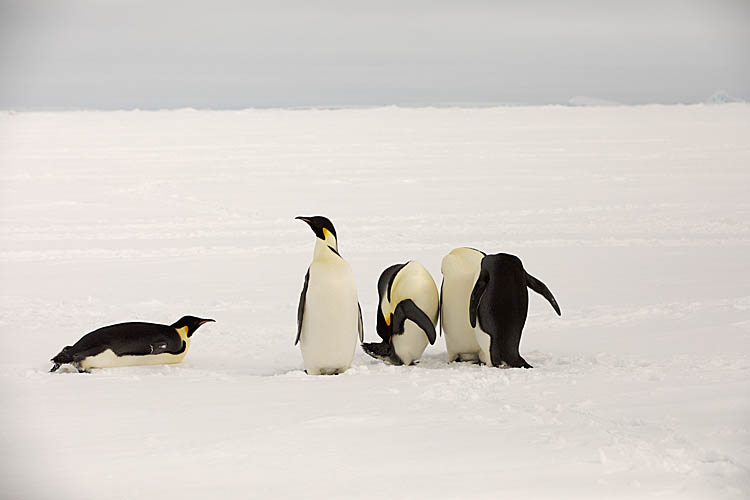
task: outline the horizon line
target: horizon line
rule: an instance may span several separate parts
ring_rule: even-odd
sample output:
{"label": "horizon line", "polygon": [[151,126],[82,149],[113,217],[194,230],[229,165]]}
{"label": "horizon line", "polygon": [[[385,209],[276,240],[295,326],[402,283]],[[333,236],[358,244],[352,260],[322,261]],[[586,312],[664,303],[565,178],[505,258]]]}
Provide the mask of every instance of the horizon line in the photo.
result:
{"label": "horizon line", "polygon": [[389,108],[402,109],[473,109],[549,107],[572,108],[607,108],[626,107],[630,108],[654,106],[673,107],[702,106],[716,106],[737,104],[744,105],[750,104],[747,100],[737,100],[713,102],[709,100],[705,101],[665,103],[657,102],[631,104],[601,100],[603,102],[577,103],[572,102],[562,103],[516,103],[502,102],[494,103],[458,102],[454,103],[398,104],[304,105],[272,106],[215,107],[191,106],[154,107],[82,107],[68,106],[0,108],[0,112],[7,113],[56,112],[141,112],[186,111],[225,111],[229,112],[248,111],[271,111],[275,110],[298,111],[372,110]]}

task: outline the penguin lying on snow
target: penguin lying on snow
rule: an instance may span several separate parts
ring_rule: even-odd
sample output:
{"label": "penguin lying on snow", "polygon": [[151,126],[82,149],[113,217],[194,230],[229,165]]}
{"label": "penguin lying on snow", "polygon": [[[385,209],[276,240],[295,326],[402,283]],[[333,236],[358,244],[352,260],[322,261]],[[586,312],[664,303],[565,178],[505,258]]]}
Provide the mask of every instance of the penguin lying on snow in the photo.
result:
{"label": "penguin lying on snow", "polygon": [[363,335],[363,328],[355,280],[351,267],[339,254],[335,228],[328,218],[320,216],[312,217],[296,217],[308,224],[317,237],[313,259],[308,269],[301,294],[298,309],[298,327],[295,345],[299,342],[306,372],[311,375],[325,375],[340,374],[350,368],[357,342],[357,335],[362,341]]}
{"label": "penguin lying on snow", "polygon": [[366,343],[362,345],[364,351],[371,356],[396,365],[410,365],[420,359],[428,343],[434,344],[436,337],[435,327],[438,317],[438,290],[432,277],[420,262],[412,261],[403,264],[398,264],[388,267],[381,275],[378,282],[378,291],[380,300],[377,317],[377,332],[383,341],[378,343]]}
{"label": "penguin lying on snow", "polygon": [[479,358],[486,365],[499,366],[504,363],[511,367],[532,368],[519,354],[519,345],[528,310],[528,287],[546,298],[557,313],[561,315],[559,305],[546,285],[526,272],[519,258],[509,254],[500,253],[493,255],[488,255],[483,258],[470,298],[469,311],[470,322],[480,347]]}
{"label": "penguin lying on snow", "polygon": [[469,301],[475,281],[485,254],[477,249],[462,247],[453,250],[443,258],[441,265],[441,271],[443,275],[440,294],[440,331],[445,333],[445,341],[448,354],[448,361],[477,361],[480,349],[475,336],[474,329],[469,322]]}
{"label": "penguin lying on snow", "polygon": [[68,346],[50,360],[55,364],[50,371],[54,373],[62,364],[71,364],[80,372],[87,372],[93,368],[99,368],[138,365],[147,365],[179,363],[185,356],[189,347],[192,334],[203,324],[215,320],[198,318],[193,316],[184,316],[172,325],[168,325],[140,322],[129,322],[102,327],[85,335],[72,346]]}

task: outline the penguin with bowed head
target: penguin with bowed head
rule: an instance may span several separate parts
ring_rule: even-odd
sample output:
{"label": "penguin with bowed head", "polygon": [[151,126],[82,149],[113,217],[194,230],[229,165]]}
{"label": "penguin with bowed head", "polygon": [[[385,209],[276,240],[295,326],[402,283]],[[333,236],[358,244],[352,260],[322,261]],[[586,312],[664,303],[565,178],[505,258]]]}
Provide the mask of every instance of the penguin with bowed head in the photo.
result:
{"label": "penguin with bowed head", "polygon": [[443,275],[440,294],[440,331],[444,333],[449,362],[458,361],[478,361],[480,348],[469,320],[469,299],[485,253],[475,249],[466,247],[461,247],[453,250],[443,258],[441,265],[441,271]]}
{"label": "penguin with bowed head", "polygon": [[366,343],[362,345],[364,351],[373,357],[395,365],[412,365],[420,359],[428,343],[434,344],[436,337],[435,327],[438,319],[438,304],[439,300],[437,287],[431,275],[420,262],[410,261],[404,264],[396,264],[385,269],[378,280],[379,306],[377,316],[376,330],[382,341],[377,343]]}
{"label": "penguin with bowed head", "polygon": [[519,353],[519,345],[528,310],[528,288],[545,297],[557,313],[561,315],[557,301],[544,283],[527,273],[518,257],[510,254],[499,253],[483,257],[470,297],[469,312],[470,322],[480,349],[479,355],[481,362],[491,366],[532,367]]}
{"label": "penguin with bowed head", "polygon": [[298,308],[298,326],[295,344],[300,344],[305,370],[310,375],[333,375],[342,373],[350,368],[356,348],[358,335],[361,342],[363,338],[363,327],[355,280],[351,267],[339,254],[336,229],[328,218],[321,216],[304,217],[300,216],[295,218],[308,224],[316,236],[313,258],[305,277]]}
{"label": "penguin with bowed head", "polygon": [[190,345],[191,337],[200,326],[208,322],[214,322],[214,319],[205,319],[192,316],[185,316],[171,325],[140,322],[129,322],[106,326],[88,333],[72,346],[67,346],[51,360],[54,364],[50,371],[55,373],[63,364],[71,364],[80,372],[88,372],[94,368],[104,368],[124,366],[170,364],[179,363],[185,356]]}

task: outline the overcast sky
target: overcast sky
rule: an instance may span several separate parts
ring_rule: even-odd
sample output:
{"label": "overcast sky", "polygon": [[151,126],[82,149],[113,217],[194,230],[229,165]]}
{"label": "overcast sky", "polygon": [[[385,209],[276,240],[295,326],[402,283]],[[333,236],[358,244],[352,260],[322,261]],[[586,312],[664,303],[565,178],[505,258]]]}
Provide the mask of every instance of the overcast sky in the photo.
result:
{"label": "overcast sky", "polygon": [[628,103],[700,102],[718,90],[750,101],[750,0],[500,1],[254,1],[212,0],[207,2],[118,0],[0,0],[0,109],[117,108],[220,108],[410,104],[565,103],[577,95]]}

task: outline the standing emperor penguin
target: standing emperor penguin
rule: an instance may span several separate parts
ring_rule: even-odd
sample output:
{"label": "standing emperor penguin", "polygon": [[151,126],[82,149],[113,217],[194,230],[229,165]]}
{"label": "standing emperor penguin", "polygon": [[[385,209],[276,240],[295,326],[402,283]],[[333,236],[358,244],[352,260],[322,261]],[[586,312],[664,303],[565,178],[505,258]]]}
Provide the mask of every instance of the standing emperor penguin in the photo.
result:
{"label": "standing emperor penguin", "polygon": [[188,350],[193,333],[203,324],[215,320],[198,318],[193,316],[185,316],[171,325],[137,322],[122,323],[103,327],[86,334],[72,346],[67,346],[51,360],[54,364],[50,371],[54,373],[62,364],[71,364],[80,372],[87,372],[93,368],[102,368],[138,365],[172,364],[181,362]]}
{"label": "standing emperor penguin", "polygon": [[431,275],[423,265],[415,261],[411,261],[404,264],[398,264],[388,267],[381,275],[378,281],[379,305],[377,316],[377,332],[383,342],[362,344],[363,349],[371,356],[396,365],[411,365],[420,359],[428,343],[434,344],[436,337],[435,327],[438,317],[438,305],[439,299],[436,285]]}
{"label": "standing emperor penguin", "polygon": [[363,338],[363,327],[355,280],[351,267],[339,254],[335,228],[329,219],[321,216],[305,217],[295,217],[307,223],[317,237],[313,259],[306,274],[298,308],[298,328],[295,346],[299,341],[306,372],[311,375],[330,375],[343,373],[350,368],[356,347],[358,334],[361,342]]}
{"label": "standing emperor penguin", "polygon": [[469,313],[469,303],[473,287],[481,266],[481,262],[485,255],[484,252],[471,248],[462,247],[453,250],[443,258],[441,265],[443,280],[441,284],[440,301],[440,330],[445,333],[445,339],[449,362],[456,361],[478,361],[480,348],[475,336],[474,329],[470,324]]}
{"label": "standing emperor penguin", "polygon": [[560,316],[561,312],[557,302],[546,285],[526,272],[519,258],[511,254],[500,253],[484,256],[471,295],[469,307],[470,322],[480,348],[479,357],[483,363],[493,366],[499,366],[503,363],[511,367],[532,368],[519,354],[519,345],[528,310],[528,294],[527,287],[545,297]]}

